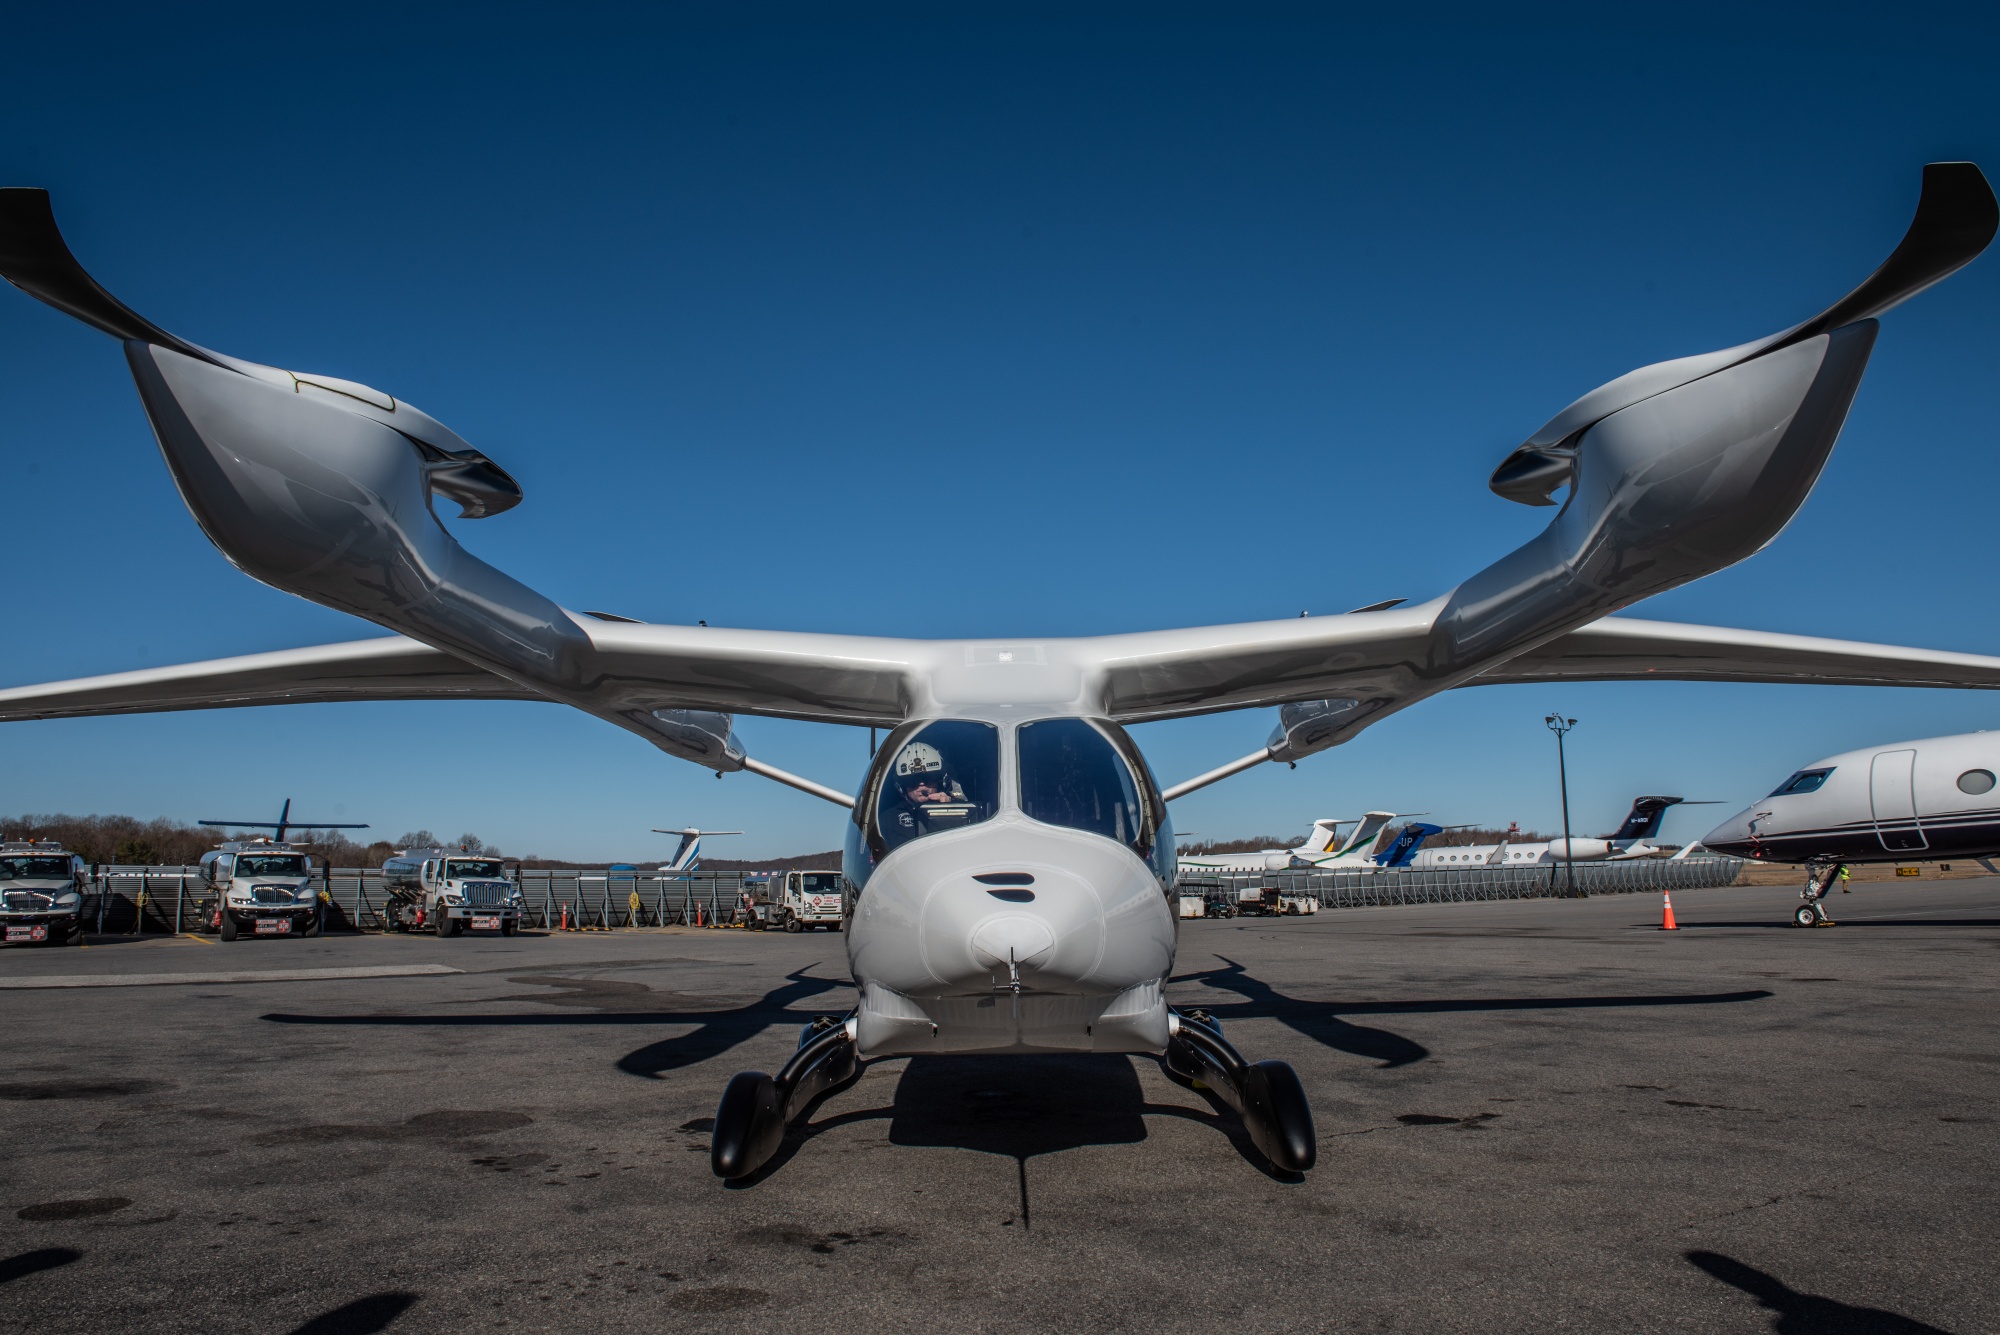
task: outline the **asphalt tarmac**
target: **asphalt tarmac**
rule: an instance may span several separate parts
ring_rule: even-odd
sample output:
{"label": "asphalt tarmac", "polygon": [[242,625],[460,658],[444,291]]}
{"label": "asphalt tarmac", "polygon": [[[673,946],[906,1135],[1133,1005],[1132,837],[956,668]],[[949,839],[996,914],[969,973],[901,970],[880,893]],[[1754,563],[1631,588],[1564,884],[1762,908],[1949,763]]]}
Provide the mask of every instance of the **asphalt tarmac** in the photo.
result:
{"label": "asphalt tarmac", "polygon": [[[708,1172],[706,1120],[731,1072],[778,1068],[808,1016],[849,1007],[842,937],[686,930],[449,940],[352,936],[307,940],[94,939],[88,948],[1,951],[0,1330],[29,1332],[896,1331],[1590,1331],[1967,1332],[1999,1330],[2000,881],[1870,885],[1830,900],[1839,928],[1790,928],[1791,891],[1777,887],[1686,892],[1675,899],[1683,931],[1660,933],[1654,896],[1328,912],[1312,918],[1186,924],[1174,1001],[1210,1008],[1246,1055],[1295,1063],[1318,1113],[1320,1167],[1296,1182],[1263,1171],[1234,1119],[1142,1058],[1009,1058],[885,1060],[824,1104],[755,1184],[731,1190]],[[142,986],[19,987],[23,981],[131,979]],[[179,982],[270,971],[286,980]]]}

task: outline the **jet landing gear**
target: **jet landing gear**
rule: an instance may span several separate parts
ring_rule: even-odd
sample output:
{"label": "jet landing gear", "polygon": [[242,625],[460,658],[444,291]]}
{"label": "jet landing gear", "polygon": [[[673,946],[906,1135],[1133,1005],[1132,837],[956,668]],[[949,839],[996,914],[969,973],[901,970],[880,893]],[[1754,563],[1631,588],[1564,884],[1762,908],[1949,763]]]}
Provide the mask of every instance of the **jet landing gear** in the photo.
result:
{"label": "jet landing gear", "polygon": [[1823,903],[1824,898],[1838,878],[1841,870],[1841,863],[1809,865],[1806,883],[1800,892],[1802,901],[1794,912],[1794,925],[1798,927],[1830,927],[1837,924],[1826,913]]}
{"label": "jet landing gear", "polygon": [[855,1044],[855,1018],[817,1017],[803,1028],[798,1049],[775,1077],[754,1070],[737,1073],[725,1088],[716,1114],[710,1162],[717,1177],[739,1180],[756,1172],[776,1153],[792,1120],[824,1093],[855,1078],[859,1070]]}
{"label": "jet landing gear", "polygon": [[1169,1042],[1162,1061],[1169,1073],[1187,1082],[1198,1079],[1240,1115],[1253,1142],[1276,1169],[1304,1173],[1316,1164],[1316,1139],[1311,1111],[1299,1079],[1289,1064],[1274,1059],[1249,1064],[1223,1036],[1219,1024],[1203,1010],[1169,1010]]}

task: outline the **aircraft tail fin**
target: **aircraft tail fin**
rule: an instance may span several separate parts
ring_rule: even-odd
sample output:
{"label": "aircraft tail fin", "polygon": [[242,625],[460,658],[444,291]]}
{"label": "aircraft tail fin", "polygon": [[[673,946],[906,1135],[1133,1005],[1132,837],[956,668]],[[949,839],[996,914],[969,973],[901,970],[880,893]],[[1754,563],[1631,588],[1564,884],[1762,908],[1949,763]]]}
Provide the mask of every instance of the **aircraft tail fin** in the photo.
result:
{"label": "aircraft tail fin", "polygon": [[705,835],[717,836],[739,834],[739,831],[703,830],[690,827],[682,829],[653,829],[654,833],[670,834],[679,836],[680,841],[673,855],[660,869],[665,874],[689,874],[699,869],[701,838]]}
{"label": "aircraft tail fin", "polygon": [[1629,813],[1612,838],[1616,840],[1649,839],[1657,835],[1667,809],[1685,800],[1677,796],[1642,796],[1636,798]]}
{"label": "aircraft tail fin", "polygon": [[1315,820],[1305,843],[1296,850],[1297,854],[1310,856],[1332,852],[1338,839],[1340,827],[1354,823],[1346,820],[1328,819]]}
{"label": "aircraft tail fin", "polygon": [[1409,866],[1424,842],[1430,837],[1440,832],[1443,827],[1419,821],[1413,821],[1404,827],[1391,845],[1374,859],[1380,866],[1393,868]]}

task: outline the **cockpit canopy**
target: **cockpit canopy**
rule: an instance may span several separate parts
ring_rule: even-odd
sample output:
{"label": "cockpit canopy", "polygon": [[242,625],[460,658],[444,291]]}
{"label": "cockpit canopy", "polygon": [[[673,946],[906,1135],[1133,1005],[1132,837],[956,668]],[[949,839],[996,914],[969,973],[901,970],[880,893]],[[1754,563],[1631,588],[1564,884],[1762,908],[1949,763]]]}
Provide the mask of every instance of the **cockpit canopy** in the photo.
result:
{"label": "cockpit canopy", "polygon": [[[873,861],[914,839],[987,821],[1005,806],[1016,805],[1029,819],[1109,837],[1150,860],[1160,846],[1166,811],[1148,769],[1127,734],[1108,721],[1071,717],[1029,722],[1007,733],[990,723],[968,720],[936,720],[905,725],[892,733],[876,756],[854,815]],[[1016,776],[1014,793],[1002,793],[1002,745],[1013,747]]]}

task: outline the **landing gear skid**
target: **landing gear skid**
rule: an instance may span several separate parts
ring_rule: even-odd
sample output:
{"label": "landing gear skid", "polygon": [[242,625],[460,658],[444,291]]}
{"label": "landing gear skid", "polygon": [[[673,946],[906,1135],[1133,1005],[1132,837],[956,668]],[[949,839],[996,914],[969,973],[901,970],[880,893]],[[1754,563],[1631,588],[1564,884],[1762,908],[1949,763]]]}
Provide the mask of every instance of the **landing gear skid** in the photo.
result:
{"label": "landing gear skid", "polygon": [[1277,1170],[1302,1173],[1315,1166],[1317,1146],[1311,1110],[1295,1070],[1280,1060],[1248,1063],[1223,1036],[1220,1026],[1205,1010],[1169,1010],[1169,1042],[1162,1060],[1169,1073],[1186,1081],[1198,1080],[1240,1115],[1254,1145]]}
{"label": "landing gear skid", "polygon": [[711,1166],[717,1177],[734,1180],[748,1177],[764,1166],[777,1151],[792,1120],[826,1092],[857,1077],[860,1068],[855,1045],[855,1018],[820,1016],[802,1028],[799,1047],[775,1077],[756,1071],[739,1072],[726,1087],[716,1114],[711,1149]]}
{"label": "landing gear skid", "polygon": [[1809,864],[1807,880],[1800,893],[1802,901],[1794,912],[1794,925],[1798,927],[1830,927],[1837,924],[1826,913],[1823,903],[1824,898],[1838,878],[1841,868],[1840,864]]}

